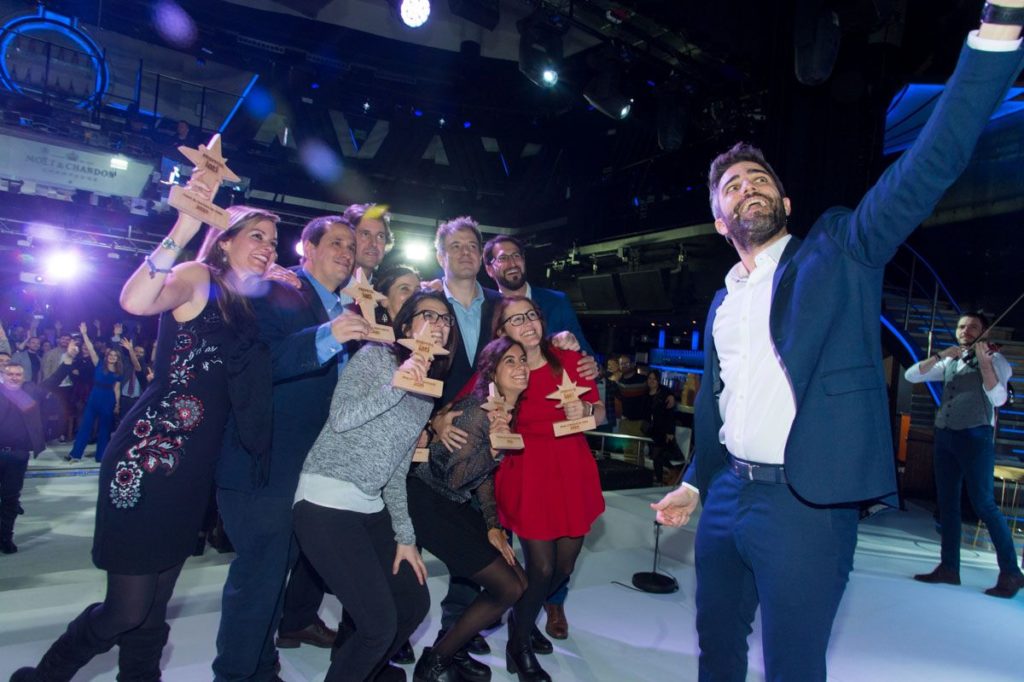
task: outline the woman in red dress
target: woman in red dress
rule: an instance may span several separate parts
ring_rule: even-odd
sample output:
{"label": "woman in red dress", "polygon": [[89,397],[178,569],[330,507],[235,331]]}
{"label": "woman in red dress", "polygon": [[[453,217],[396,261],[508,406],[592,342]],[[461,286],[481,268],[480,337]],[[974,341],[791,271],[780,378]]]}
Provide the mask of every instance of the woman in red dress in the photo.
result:
{"label": "woman in red dress", "polygon": [[[523,436],[525,447],[521,452],[508,451],[496,474],[495,493],[500,523],[520,539],[524,554],[529,587],[514,608],[506,654],[509,673],[518,673],[520,682],[548,682],[551,678],[540,666],[530,645],[530,635],[545,598],[571,574],[586,534],[605,507],[594,457],[582,433],[555,438],[552,423],[593,415],[598,424],[604,422],[605,410],[593,381],[581,379],[576,369],[580,353],[556,349],[545,338],[546,331],[539,307],[528,298],[506,297],[495,307],[494,336],[507,335],[524,347],[531,377],[517,409],[516,432]],[[557,390],[564,370],[580,386],[591,389],[579,399],[562,408],[547,396]]]}

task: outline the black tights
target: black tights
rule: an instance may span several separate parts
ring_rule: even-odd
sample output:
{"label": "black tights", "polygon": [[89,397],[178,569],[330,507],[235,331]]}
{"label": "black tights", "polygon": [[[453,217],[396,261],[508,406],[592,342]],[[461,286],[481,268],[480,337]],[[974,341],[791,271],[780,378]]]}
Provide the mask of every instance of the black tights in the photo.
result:
{"label": "black tights", "polygon": [[527,579],[519,565],[510,566],[502,557],[498,557],[485,567],[471,576],[471,580],[483,588],[450,629],[434,646],[434,650],[441,656],[445,657],[454,655],[473,637],[500,618],[502,614],[520,600],[526,588]]}
{"label": "black tights", "polygon": [[526,642],[529,638],[540,610],[546,598],[570,576],[583,544],[583,536],[578,537],[562,537],[555,540],[530,540],[519,537],[524,553],[528,586],[513,611],[514,621],[510,634],[510,642]]}
{"label": "black tights", "polygon": [[97,637],[108,640],[137,628],[153,628],[161,626],[166,621],[167,607],[183,563],[159,573],[139,575],[132,575],[108,573],[106,595],[103,603],[90,613],[89,626]]}

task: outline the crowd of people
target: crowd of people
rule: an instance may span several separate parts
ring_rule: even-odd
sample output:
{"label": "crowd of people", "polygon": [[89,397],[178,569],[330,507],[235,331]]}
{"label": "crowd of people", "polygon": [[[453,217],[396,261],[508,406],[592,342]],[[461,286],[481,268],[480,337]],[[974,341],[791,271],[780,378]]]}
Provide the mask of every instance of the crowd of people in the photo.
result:
{"label": "crowd of people", "polygon": [[[450,570],[438,638],[421,652],[413,673],[416,681],[488,680],[491,670],[468,654],[488,650],[481,633],[510,610],[506,665],[522,682],[551,680],[537,656],[553,650],[535,620],[572,574],[585,538],[604,508],[596,465],[582,434],[555,436],[554,423],[589,416],[603,423],[608,408],[595,389],[598,372],[565,295],[528,284],[524,246],[508,234],[484,242],[475,221],[465,216],[441,223],[434,239],[442,280],[423,284],[412,268],[375,272],[393,239],[382,207],[354,204],[344,214],[313,219],[302,231],[303,262],[291,271],[276,265],[277,216],[260,208],[233,206],[227,230],[208,229],[196,260],[174,265],[180,252],[200,231],[200,221],[184,214],[123,287],[120,305],[133,316],[161,316],[149,384],[125,414],[102,454],[92,560],[108,576],[104,601],[85,607],[35,666],[15,671],[12,681],[69,680],[90,658],[118,646],[119,679],[156,680],[168,635],[167,604],[197,534],[211,488],[236,553],[223,590],[214,680],[280,680],[277,648],[310,644],[332,649],[326,680],[405,680],[395,664],[430,607],[421,547],[433,552]],[[735,247],[740,259],[713,303],[706,329],[705,380],[696,402],[697,450],[683,484],[652,506],[660,523],[679,526],[704,502],[696,539],[697,611],[701,679],[744,679],[748,636],[756,608],[762,609],[767,678],[823,681],[830,629],[852,565],[859,501],[885,498],[896,492],[877,329],[883,265],[958,175],[977,136],[1020,66],[1021,2],[987,12],[923,134],[854,210],[830,210],[801,241],[786,230],[791,201],[759,149],[739,144],[715,160],[708,180],[716,229]],[[620,429],[642,433],[647,415],[664,430],[672,399],[620,357],[617,385]],[[101,351],[82,334],[94,381],[82,412],[103,426],[122,406],[124,371],[118,346]],[[19,386],[5,392],[19,407],[4,461],[27,458],[41,438],[36,399]],[[387,300],[378,320],[364,319],[343,289],[357,267]],[[316,615],[328,588],[342,601],[346,618],[335,632]],[[43,392],[62,382],[82,353],[71,337],[55,373],[39,385]],[[548,398],[565,378],[588,390],[558,405]],[[494,448],[490,435],[519,433],[523,448]],[[190,188],[211,200],[216,190],[199,168]],[[374,323],[389,325],[398,343],[369,342]],[[509,415],[483,407],[495,393],[514,407]],[[437,400],[414,390],[430,380],[444,382]],[[1015,595],[1024,578],[1014,564],[1004,585]],[[476,280],[483,264],[499,290],[486,289]],[[26,369],[43,372],[36,339]],[[22,356],[8,365],[8,380],[19,382]],[[416,448],[428,450],[427,461],[412,465]]]}

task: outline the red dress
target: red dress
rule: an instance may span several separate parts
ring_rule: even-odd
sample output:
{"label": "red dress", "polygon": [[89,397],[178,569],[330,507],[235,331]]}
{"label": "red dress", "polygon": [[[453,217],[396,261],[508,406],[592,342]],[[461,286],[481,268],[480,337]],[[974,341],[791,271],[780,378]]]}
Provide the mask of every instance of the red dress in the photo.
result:
{"label": "red dress", "polygon": [[[604,510],[605,506],[595,461],[584,435],[578,434],[556,438],[552,426],[553,422],[566,420],[564,411],[557,407],[559,401],[545,398],[558,389],[562,376],[556,378],[548,364],[531,371],[528,386],[519,404],[515,431],[524,437],[524,450],[507,452],[496,473],[495,493],[500,523],[518,536],[534,540],[551,540],[566,536],[578,537],[588,533],[593,522]],[[580,398],[593,402],[600,399],[594,381],[579,378],[576,368],[580,353],[554,349],[555,353],[570,377],[580,385],[591,388]]]}

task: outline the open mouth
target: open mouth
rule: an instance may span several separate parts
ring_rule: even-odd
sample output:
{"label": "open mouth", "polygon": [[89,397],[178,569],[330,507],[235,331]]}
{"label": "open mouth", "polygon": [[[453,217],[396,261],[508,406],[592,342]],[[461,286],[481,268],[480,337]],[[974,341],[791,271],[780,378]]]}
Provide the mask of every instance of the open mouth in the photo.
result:
{"label": "open mouth", "polygon": [[768,209],[769,205],[767,200],[761,197],[754,197],[741,204],[740,211],[742,213],[746,213],[753,209],[760,208]]}

